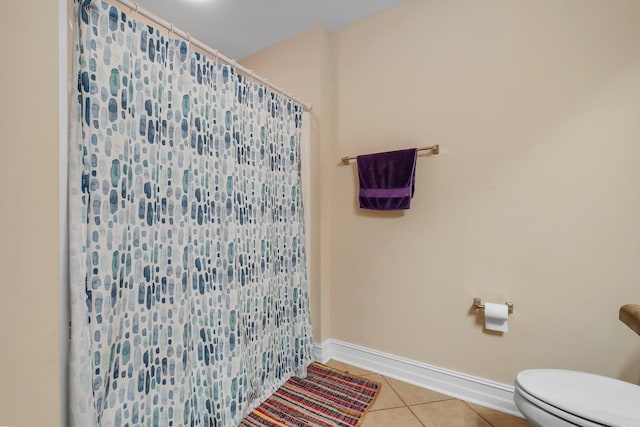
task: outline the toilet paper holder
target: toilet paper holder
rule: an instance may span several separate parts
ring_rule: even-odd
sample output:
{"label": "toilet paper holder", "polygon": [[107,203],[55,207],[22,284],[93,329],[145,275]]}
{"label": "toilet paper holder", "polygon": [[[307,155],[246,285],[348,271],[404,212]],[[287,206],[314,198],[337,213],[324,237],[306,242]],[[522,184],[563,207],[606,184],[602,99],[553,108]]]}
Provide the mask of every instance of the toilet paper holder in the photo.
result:
{"label": "toilet paper holder", "polygon": [[[474,305],[476,308],[477,309],[484,309],[485,307],[483,303],[482,305],[481,298],[474,298]],[[511,302],[505,302],[508,308],[508,314],[512,314],[513,312],[513,303]]]}

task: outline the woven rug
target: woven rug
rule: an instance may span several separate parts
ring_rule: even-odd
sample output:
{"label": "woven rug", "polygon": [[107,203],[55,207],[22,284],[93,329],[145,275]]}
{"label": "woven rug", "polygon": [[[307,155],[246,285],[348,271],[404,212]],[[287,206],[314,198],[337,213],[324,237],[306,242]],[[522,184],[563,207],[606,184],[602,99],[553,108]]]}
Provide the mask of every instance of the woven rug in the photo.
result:
{"label": "woven rug", "polygon": [[263,427],[270,426],[287,427],[291,426],[300,427],[321,427],[358,426],[368,408],[374,401],[380,389],[379,383],[336,370],[319,363],[312,363],[307,370],[307,378],[292,377],[270,397],[243,419],[239,426],[246,427]]}

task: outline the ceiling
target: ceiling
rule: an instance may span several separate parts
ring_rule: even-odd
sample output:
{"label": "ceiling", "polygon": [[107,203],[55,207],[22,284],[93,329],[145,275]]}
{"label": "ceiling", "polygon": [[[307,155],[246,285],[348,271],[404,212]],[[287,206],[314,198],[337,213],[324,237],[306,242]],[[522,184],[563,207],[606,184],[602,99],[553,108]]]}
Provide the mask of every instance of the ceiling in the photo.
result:
{"label": "ceiling", "polygon": [[320,25],[330,32],[399,4],[407,0],[137,0],[141,6],[185,31],[231,58],[240,59],[315,26]]}

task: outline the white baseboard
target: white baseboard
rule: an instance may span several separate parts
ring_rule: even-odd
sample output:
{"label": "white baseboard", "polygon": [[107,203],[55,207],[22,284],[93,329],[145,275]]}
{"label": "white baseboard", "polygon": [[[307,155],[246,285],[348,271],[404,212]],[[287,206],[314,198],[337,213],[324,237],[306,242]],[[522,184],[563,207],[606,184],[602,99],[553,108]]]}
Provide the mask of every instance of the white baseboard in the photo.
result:
{"label": "white baseboard", "polygon": [[329,339],[320,344],[314,344],[315,356],[317,360],[324,363],[331,359],[337,360],[393,378],[499,411],[520,417],[523,417],[513,402],[514,387],[462,373],[356,345],[333,339]]}

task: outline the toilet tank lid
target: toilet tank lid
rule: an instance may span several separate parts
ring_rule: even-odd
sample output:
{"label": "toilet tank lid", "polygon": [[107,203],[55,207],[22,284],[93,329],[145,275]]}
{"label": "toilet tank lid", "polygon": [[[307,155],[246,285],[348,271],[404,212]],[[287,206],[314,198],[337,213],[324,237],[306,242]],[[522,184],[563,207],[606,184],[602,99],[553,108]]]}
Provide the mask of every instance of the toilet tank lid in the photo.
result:
{"label": "toilet tank lid", "polygon": [[585,419],[609,426],[640,426],[640,386],[611,378],[583,372],[552,369],[535,369],[519,372],[516,379],[516,386],[538,399],[561,410]]}

